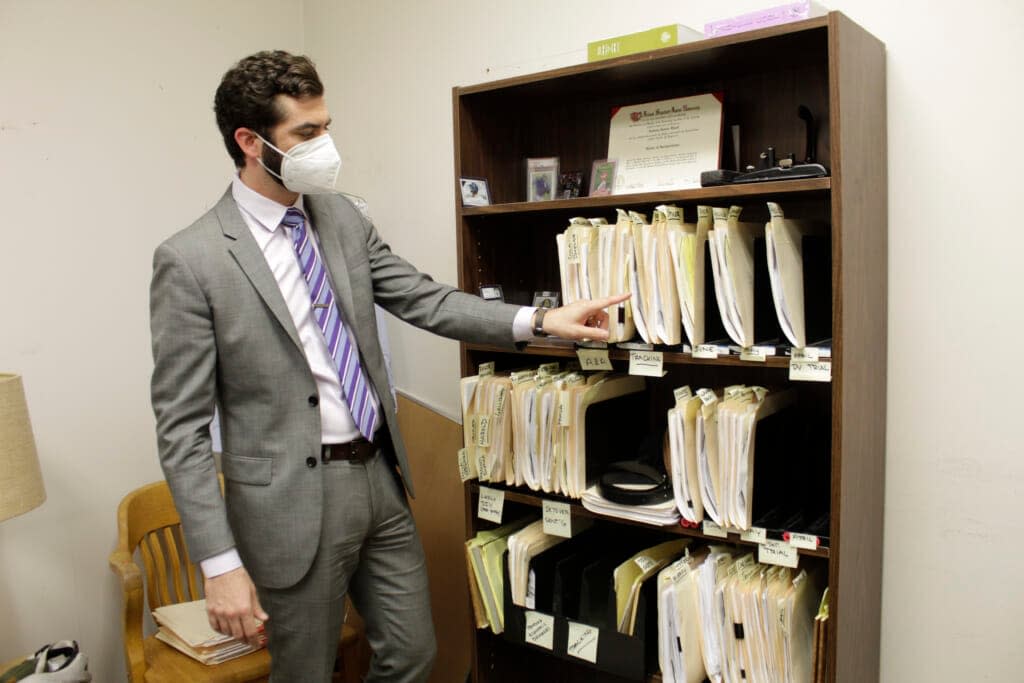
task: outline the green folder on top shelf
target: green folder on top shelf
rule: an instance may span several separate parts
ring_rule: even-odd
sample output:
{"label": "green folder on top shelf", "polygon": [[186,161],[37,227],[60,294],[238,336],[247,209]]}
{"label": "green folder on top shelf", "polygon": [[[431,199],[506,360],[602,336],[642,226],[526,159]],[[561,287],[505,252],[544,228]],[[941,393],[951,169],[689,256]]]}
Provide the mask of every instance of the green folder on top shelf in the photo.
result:
{"label": "green folder on top shelf", "polygon": [[703,39],[704,35],[699,31],[680,24],[675,24],[654,28],[647,30],[588,43],[588,63],[678,45]]}

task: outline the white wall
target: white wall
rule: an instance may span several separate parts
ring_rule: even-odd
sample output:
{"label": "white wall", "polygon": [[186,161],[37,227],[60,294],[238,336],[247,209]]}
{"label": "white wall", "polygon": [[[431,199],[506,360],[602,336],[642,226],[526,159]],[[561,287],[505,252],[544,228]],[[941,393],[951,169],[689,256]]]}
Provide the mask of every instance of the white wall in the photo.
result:
{"label": "white wall", "polygon": [[0,526],[0,663],[56,639],[74,637],[90,655],[96,682],[124,681],[119,615],[120,594],[106,559],[116,539],[115,508],[122,495],[140,484],[160,478],[148,391],[149,371],[148,289],[151,253],[158,242],[189,223],[223,193],[233,169],[214,125],[211,97],[222,73],[243,55],[268,47],[302,50],[301,3],[297,0],[263,0],[231,3],[196,0],[174,2],[0,0],[0,312],[0,369],[22,373],[49,499],[41,508]]}
{"label": "white wall", "polygon": [[[105,560],[114,543],[114,507],[126,490],[159,477],[148,398],[149,354],[147,295],[151,250],[162,238],[184,226],[219,196],[232,169],[213,124],[211,97],[221,73],[242,55],[270,47],[306,51],[318,60],[344,161],[343,185],[367,198],[382,232],[398,252],[445,282],[456,278],[450,87],[583,61],[587,41],[676,21],[700,27],[705,20],[774,3],[755,1],[544,2],[270,0],[219,2],[0,0],[0,204],[4,209],[0,258],[0,370],[23,373],[49,496],[44,507],[0,526],[0,662],[57,638],[76,637],[91,656],[97,681],[123,680],[117,588]],[[1024,240],[1012,222],[1013,179],[996,176],[1021,158],[1021,139],[1016,134],[1024,11],[1014,2],[836,0],[831,3],[888,44],[890,253],[889,432],[883,614],[882,681],[1017,680],[1024,660],[1017,633],[1024,600],[1014,586],[1024,563],[1012,540],[1021,527],[1024,474],[1014,412],[1018,373],[988,349],[1010,348],[1024,327],[1015,277]],[[457,346],[393,322],[394,361],[399,387],[450,414],[456,413]],[[973,167],[987,169],[984,182],[965,179]]]}

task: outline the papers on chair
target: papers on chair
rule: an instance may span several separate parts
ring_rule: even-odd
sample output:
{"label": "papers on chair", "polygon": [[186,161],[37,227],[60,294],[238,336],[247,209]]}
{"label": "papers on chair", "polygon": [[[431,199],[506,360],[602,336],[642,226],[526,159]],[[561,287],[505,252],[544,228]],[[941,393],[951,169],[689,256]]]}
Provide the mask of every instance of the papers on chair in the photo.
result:
{"label": "papers on chair", "polygon": [[532,518],[524,518],[497,528],[478,532],[475,537],[466,541],[466,551],[470,569],[470,582],[475,585],[484,609],[483,620],[479,615],[475,615],[478,627],[489,626],[494,633],[501,634],[504,628],[504,585],[502,560],[508,545],[508,537],[528,524]]}
{"label": "papers on chair", "polygon": [[158,639],[194,659],[208,665],[218,664],[255,651],[260,648],[215,631],[209,626],[205,599],[196,601],[166,605],[153,610],[153,617],[159,628],[156,634]]}
{"label": "papers on chair", "polygon": [[633,635],[636,621],[639,592],[643,583],[679,556],[690,542],[690,539],[676,539],[639,551],[617,567],[613,573],[613,581],[616,598],[616,623],[619,632],[628,635]]}
{"label": "papers on chair", "polygon": [[678,523],[680,516],[674,500],[668,500],[662,503],[650,505],[624,505],[610,502],[601,495],[596,485],[585,490],[582,495],[581,502],[586,509],[595,513],[652,525],[661,526]]}
{"label": "papers on chair", "polygon": [[713,209],[714,228],[708,233],[716,298],[723,323],[730,338],[743,349],[754,345],[754,239],[764,237],[764,226],[757,223],[739,222],[742,207],[733,206],[727,210],[717,207]]}
{"label": "papers on chair", "polygon": [[[773,202],[768,202],[770,220],[765,227],[766,253],[771,286],[775,307],[781,329],[791,344],[800,349],[807,347],[805,299],[805,285],[827,288],[828,282],[805,283],[804,250],[805,238],[823,238],[827,232],[827,224],[786,218],[780,206]],[[821,330],[829,321],[817,321]],[[819,249],[816,255],[819,259],[824,256]],[[819,266],[817,271],[822,272],[821,264],[808,264]],[[817,292],[820,297],[827,293]]]}

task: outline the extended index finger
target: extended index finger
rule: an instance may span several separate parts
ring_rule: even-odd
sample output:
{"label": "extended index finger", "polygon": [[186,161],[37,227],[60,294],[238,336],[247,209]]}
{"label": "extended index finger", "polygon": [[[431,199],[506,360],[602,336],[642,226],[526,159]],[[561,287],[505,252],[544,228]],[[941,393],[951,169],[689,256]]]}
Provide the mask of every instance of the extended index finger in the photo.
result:
{"label": "extended index finger", "polygon": [[631,297],[631,293],[626,293],[599,299],[593,299],[589,302],[591,307],[594,309],[603,309],[620,303],[627,300]]}

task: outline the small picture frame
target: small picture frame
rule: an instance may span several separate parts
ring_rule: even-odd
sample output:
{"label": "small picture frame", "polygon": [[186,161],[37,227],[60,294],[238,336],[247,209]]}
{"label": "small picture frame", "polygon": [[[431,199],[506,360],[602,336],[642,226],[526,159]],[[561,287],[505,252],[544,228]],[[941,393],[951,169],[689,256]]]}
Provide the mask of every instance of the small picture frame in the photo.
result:
{"label": "small picture frame", "polygon": [[553,291],[535,291],[533,295],[533,307],[554,308],[559,307],[560,297],[560,293]]}
{"label": "small picture frame", "polygon": [[559,162],[558,157],[548,157],[544,158],[527,158],[527,201],[531,202],[553,200],[557,189],[558,168]]}
{"label": "small picture frame", "polygon": [[559,174],[559,179],[557,193],[557,198],[562,199],[566,199],[577,198],[581,196],[584,175],[583,171],[567,171]]}
{"label": "small picture frame", "polygon": [[489,187],[486,180],[481,178],[460,177],[460,187],[462,202],[463,206],[486,206],[490,205]]}
{"label": "small picture frame", "polygon": [[595,160],[593,163],[590,182],[589,196],[607,196],[612,194],[614,187],[615,175],[617,160],[603,159],[605,160]]}
{"label": "small picture frame", "polygon": [[493,284],[488,285],[481,285],[478,290],[480,297],[487,301],[495,301],[504,302],[504,299],[501,285]]}

